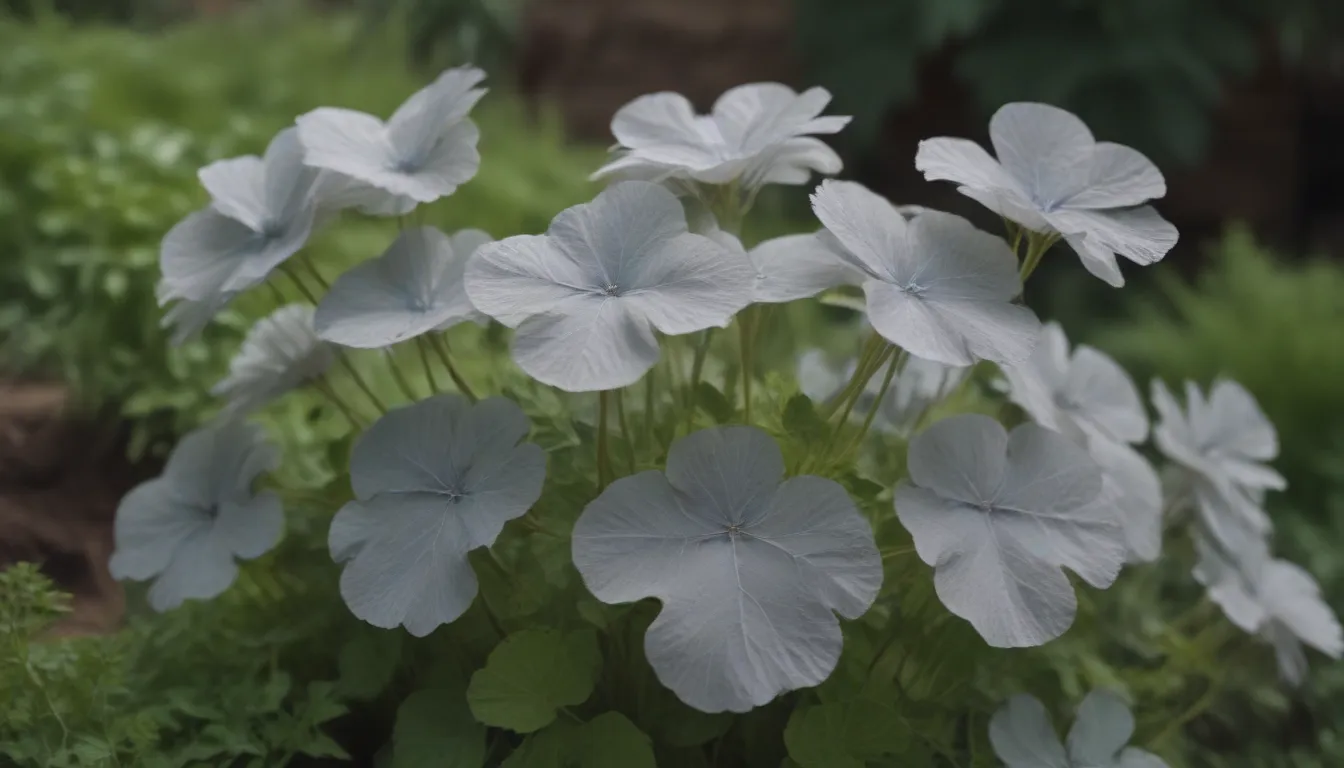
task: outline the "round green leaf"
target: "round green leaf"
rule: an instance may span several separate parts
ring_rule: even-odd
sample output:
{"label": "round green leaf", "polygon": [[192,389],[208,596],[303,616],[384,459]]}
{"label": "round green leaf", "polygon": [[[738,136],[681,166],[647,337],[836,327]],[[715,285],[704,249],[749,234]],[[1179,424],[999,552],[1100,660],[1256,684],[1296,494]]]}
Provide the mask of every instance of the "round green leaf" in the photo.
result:
{"label": "round green leaf", "polygon": [[482,768],[486,757],[486,728],[474,720],[460,689],[439,688],[419,690],[411,694],[399,707],[394,728],[391,768]]}
{"label": "round green leaf", "polygon": [[790,757],[803,768],[863,768],[868,759],[903,751],[908,745],[908,731],[898,715],[892,708],[873,701],[857,700],[848,702],[824,704],[794,711],[784,732],[784,740]]}
{"label": "round green leaf", "polygon": [[466,695],[472,712],[478,720],[488,725],[530,734],[554,721],[559,708],[583,703],[591,693],[600,671],[601,661],[595,633],[586,630],[566,633],[548,629],[533,629],[514,633],[501,642],[489,656],[486,666],[473,675]]}

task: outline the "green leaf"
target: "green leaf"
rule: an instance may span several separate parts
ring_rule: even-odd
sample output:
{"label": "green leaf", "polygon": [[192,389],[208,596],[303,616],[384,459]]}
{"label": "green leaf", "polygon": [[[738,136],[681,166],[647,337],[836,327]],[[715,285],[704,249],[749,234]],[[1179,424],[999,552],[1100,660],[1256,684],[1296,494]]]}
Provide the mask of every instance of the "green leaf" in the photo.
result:
{"label": "green leaf", "polygon": [[794,394],[787,402],[783,413],[782,424],[791,437],[804,441],[814,441],[823,440],[828,436],[829,430],[826,423],[816,411],[812,400],[804,394]]}
{"label": "green leaf", "polygon": [[437,688],[420,690],[413,693],[398,708],[394,729],[391,768],[482,768],[486,757],[486,727],[474,720],[463,693],[459,689]]}
{"label": "green leaf", "polygon": [[641,731],[625,716],[616,712],[605,712],[582,726],[579,733],[583,744],[578,763],[585,768],[656,768],[652,744],[648,736]]}
{"label": "green leaf", "polygon": [[709,415],[719,424],[730,423],[734,418],[736,410],[732,404],[718,389],[708,382],[700,381],[696,389],[695,396],[696,404]]}
{"label": "green leaf", "polygon": [[602,661],[594,631],[586,630],[565,633],[549,629],[529,629],[510,635],[495,648],[484,667],[473,675],[466,695],[472,712],[482,723],[523,733],[535,732],[552,722],[560,708],[582,704],[591,693],[598,677]]}
{"label": "green leaf", "polygon": [[902,751],[909,745],[909,731],[894,709],[874,701],[856,700],[848,702],[823,704],[796,710],[790,718],[784,733],[784,740],[790,757],[804,768],[864,768],[865,760]]}
{"label": "green leaf", "polygon": [[348,698],[356,700],[366,700],[374,698],[380,694],[392,679],[401,658],[402,636],[399,632],[377,631],[362,631],[342,647],[338,661],[339,675],[338,684],[340,692]]}

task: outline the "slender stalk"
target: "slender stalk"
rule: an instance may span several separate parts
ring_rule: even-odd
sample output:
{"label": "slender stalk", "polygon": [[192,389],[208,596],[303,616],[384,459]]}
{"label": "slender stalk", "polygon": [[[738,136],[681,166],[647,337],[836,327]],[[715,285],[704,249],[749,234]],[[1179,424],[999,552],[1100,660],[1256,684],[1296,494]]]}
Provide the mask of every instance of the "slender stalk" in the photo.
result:
{"label": "slender stalk", "polygon": [[644,406],[644,430],[641,440],[641,448],[647,450],[652,439],[655,395],[655,384],[656,378],[651,370],[645,377]]}
{"label": "slender stalk", "polygon": [[327,381],[315,380],[313,384],[314,388],[326,397],[344,416],[354,429],[358,431],[363,429],[365,423],[355,412],[335,391]]}
{"label": "slender stalk", "polygon": [[1210,680],[1206,691],[1183,713],[1170,721],[1158,735],[1151,740],[1151,744],[1162,744],[1187,724],[1209,709],[1215,701],[1221,688],[1216,681]]}
{"label": "slender stalk", "polygon": [[868,382],[893,353],[895,349],[888,343],[882,350],[874,361],[870,361],[860,377],[857,370],[855,379],[856,383],[840,415],[837,431],[846,422],[858,400],[867,386]]}
{"label": "slender stalk", "polygon": [[476,402],[477,397],[465,380],[459,373],[452,362],[449,348],[445,339],[438,335],[431,334],[428,338],[444,365],[450,377],[460,392],[472,402]]}
{"label": "slender stalk", "polygon": [[328,281],[324,279],[320,272],[307,254],[304,254],[299,260],[322,289],[325,292],[330,290],[330,285]]}
{"label": "slender stalk", "polygon": [[287,263],[280,266],[281,271],[291,280],[299,291],[309,303],[315,306],[318,304],[318,299],[296,272]]}
{"label": "slender stalk", "polygon": [[897,370],[902,367],[908,355],[904,349],[898,354],[893,356],[875,399],[865,419],[859,432],[850,448],[851,452],[859,447],[875,419],[876,415],[881,407],[882,401],[890,387]]}
{"label": "slender stalk", "polygon": [[1058,236],[1041,234],[1033,232],[1027,235],[1028,248],[1020,269],[1020,279],[1024,284],[1038,266],[1044,255],[1054,243]]}
{"label": "slender stalk", "polygon": [[833,416],[837,410],[841,408],[853,394],[855,390],[861,391],[876,370],[868,371],[873,356],[880,353],[887,345],[885,339],[875,332],[866,340],[850,380],[842,390],[820,409],[821,415],[826,418]]}
{"label": "slender stalk", "polygon": [[273,308],[277,310],[284,306],[288,303],[286,298],[279,288],[274,282],[267,280],[265,284],[271,293],[274,304]]}
{"label": "slender stalk", "polygon": [[695,351],[688,390],[692,399],[702,377],[704,364],[710,347],[713,332],[716,328],[710,327],[704,331]]}
{"label": "slender stalk", "polygon": [[380,398],[375,394],[371,388],[355,368],[344,351],[338,349],[336,355],[338,361],[351,377],[357,386],[373,404],[380,413],[387,413],[387,408]]}
{"label": "slender stalk", "polygon": [[601,390],[599,394],[599,406],[598,423],[596,439],[596,460],[598,475],[598,488],[599,492],[605,489],[609,481],[608,438],[608,390]]}
{"label": "slender stalk", "polygon": [[435,377],[433,373],[432,366],[428,354],[428,348],[429,344],[423,336],[416,338],[416,344],[424,370],[426,380],[432,394],[440,391]]}
{"label": "slender stalk", "polygon": [[752,328],[754,319],[753,307],[747,307],[738,317],[742,385],[743,407],[744,424],[751,425],[752,387],[752,344],[753,332]]}
{"label": "slender stalk", "polygon": [[629,474],[634,474],[636,470],[635,447],[630,435],[624,403],[624,389],[616,390],[616,409],[621,436],[626,445],[627,461]]}
{"label": "slender stalk", "polygon": [[389,349],[386,354],[393,377],[402,393],[408,402],[415,402],[420,399],[412,387]]}

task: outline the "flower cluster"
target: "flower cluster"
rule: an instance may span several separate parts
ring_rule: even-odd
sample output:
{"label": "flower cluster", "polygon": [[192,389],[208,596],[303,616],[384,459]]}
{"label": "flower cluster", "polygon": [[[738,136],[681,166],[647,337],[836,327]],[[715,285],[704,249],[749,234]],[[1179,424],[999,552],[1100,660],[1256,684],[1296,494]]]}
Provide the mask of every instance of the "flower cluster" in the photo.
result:
{"label": "flower cluster", "polygon": [[[310,387],[343,411],[358,434],[347,468],[353,498],[331,516],[327,538],[342,599],[359,619],[421,636],[460,619],[485,591],[469,553],[494,551],[507,527],[563,539],[590,599],[614,605],[655,598],[662,606],[643,636],[644,656],[658,681],[684,703],[706,713],[749,711],[785,692],[819,685],[835,671],[845,644],[840,619],[860,620],[884,592],[884,570],[873,521],[899,521],[932,577],[938,600],[994,647],[1040,646],[1072,626],[1079,601],[1067,570],[1095,589],[1107,589],[1126,567],[1159,559],[1165,525],[1190,505],[1202,559],[1195,574],[1236,624],[1271,641],[1288,678],[1303,677],[1302,641],[1338,657],[1344,642],[1310,575],[1268,555],[1269,520],[1258,499],[1284,481],[1264,464],[1277,452],[1273,428],[1241,387],[1220,381],[1206,400],[1191,383],[1184,411],[1161,384],[1154,384],[1155,442],[1183,477],[1165,501],[1158,473],[1138,447],[1150,436],[1147,409],[1133,380],[1100,350],[1078,346],[1020,302],[1024,282],[1053,244],[1062,238],[1100,279],[1122,285],[1116,254],[1143,265],[1159,261],[1176,242],[1176,231],[1145,202],[1165,194],[1163,175],[1136,150],[1096,140],[1076,116],[1043,104],[1006,104],[989,125],[997,159],[964,139],[922,141],[914,163],[929,179],[944,179],[1010,222],[1007,241],[951,213],[894,204],[854,181],[822,180],[810,196],[820,230],[744,246],[738,227],[765,184],[799,185],[841,171],[840,158],[815,136],[839,132],[849,118],[823,115],[830,94],[766,83],[730,89],[702,116],[679,94],[646,95],[618,111],[611,125],[619,146],[597,176],[612,182],[591,201],[559,212],[545,233],[504,237],[405,224],[385,252],[328,282],[303,248],[311,233],[343,209],[398,217],[452,193],[476,173],[478,131],[468,115],[482,95],[480,70],[459,67],[412,96],[387,120],[346,109],[318,108],[275,137],[265,155],[220,161],[200,170],[211,202],[164,237],[160,294],[179,339],[197,331],[236,296],[283,274],[310,302],[280,307],[255,325],[216,391],[226,402],[221,421],[183,439],[162,476],[133,491],[119,508],[113,571],[119,578],[156,579],[149,600],[158,610],[221,593],[236,574],[234,559],[256,557],[276,543],[284,523],[276,496],[250,488],[279,458],[242,419],[293,389]],[[448,332],[466,321],[512,328],[510,358],[526,377],[577,402],[597,392],[593,477],[571,533],[548,526],[548,460],[526,401],[477,396],[449,349]],[[857,292],[869,338],[847,364],[833,367],[822,349],[799,357],[796,390],[824,434],[802,457],[784,455],[778,422],[753,419],[757,340],[769,333],[767,305],[806,300],[832,290]],[[1065,748],[1039,702],[1024,694],[1009,699],[989,724],[993,747],[1010,768],[1164,765],[1157,756],[1126,745],[1135,727],[1127,706],[1112,693],[1085,698]],[[972,383],[982,362],[998,369],[997,386],[1027,419],[1009,429],[986,415],[962,414],[927,423],[939,403]],[[863,510],[834,477],[852,470],[859,456],[891,466],[890,443],[909,444],[888,504]],[[410,402],[388,410],[346,351],[383,349]],[[721,392],[705,376],[717,329],[738,328],[737,359]],[[397,371],[395,351],[417,349],[434,393],[420,400]],[[716,426],[695,430],[697,399],[706,387],[730,401],[743,397]],[[631,439],[621,390],[644,381],[643,440]],[[379,412],[372,424],[338,392],[342,372]],[[629,470],[613,461],[609,401],[615,401]],[[431,374],[431,354],[443,365],[457,392],[445,393]]]}

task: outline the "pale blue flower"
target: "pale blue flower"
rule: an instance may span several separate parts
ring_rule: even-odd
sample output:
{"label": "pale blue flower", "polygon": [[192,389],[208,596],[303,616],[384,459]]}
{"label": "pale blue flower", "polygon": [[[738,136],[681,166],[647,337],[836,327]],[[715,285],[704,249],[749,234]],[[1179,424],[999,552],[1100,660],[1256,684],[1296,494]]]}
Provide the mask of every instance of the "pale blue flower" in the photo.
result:
{"label": "pale blue flower", "polygon": [[997,756],[1004,761],[1006,768],[1167,768],[1167,764],[1153,753],[1128,745],[1136,724],[1127,704],[1114,692],[1098,689],[1088,694],[1080,704],[1066,744],[1061,744],[1048,713],[1039,700],[1027,694],[1012,695],[991,717],[989,731],[991,744]]}
{"label": "pale blue flower", "polygon": [[324,375],[335,360],[335,353],[329,344],[318,338],[312,324],[313,308],[305,305],[292,304],[281,308],[256,323],[246,336],[238,352],[231,361],[228,376],[213,387],[210,394],[226,398],[226,412],[236,415],[253,411],[277,399],[284,394]]}

